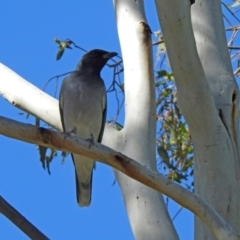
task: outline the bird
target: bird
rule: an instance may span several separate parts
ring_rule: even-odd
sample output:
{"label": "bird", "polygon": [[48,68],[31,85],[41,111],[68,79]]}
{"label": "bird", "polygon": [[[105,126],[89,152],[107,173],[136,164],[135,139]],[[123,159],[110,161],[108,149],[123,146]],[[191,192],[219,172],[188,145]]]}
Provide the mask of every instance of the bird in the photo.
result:
{"label": "bird", "polygon": [[[68,76],[63,80],[60,91],[59,100],[59,109],[63,131],[66,133],[73,132],[76,136],[87,139],[91,137],[95,140],[100,143],[102,139],[106,119],[107,105],[106,88],[103,80],[100,75],[101,71],[106,64],[108,60],[117,55],[117,52],[109,52],[99,49],[95,49],[85,53],[77,65],[76,69]],[[77,202],[80,207],[85,207],[89,206],[91,202],[93,169],[95,165],[95,161],[86,157],[75,154],[71,154],[75,169],[76,187]]]}

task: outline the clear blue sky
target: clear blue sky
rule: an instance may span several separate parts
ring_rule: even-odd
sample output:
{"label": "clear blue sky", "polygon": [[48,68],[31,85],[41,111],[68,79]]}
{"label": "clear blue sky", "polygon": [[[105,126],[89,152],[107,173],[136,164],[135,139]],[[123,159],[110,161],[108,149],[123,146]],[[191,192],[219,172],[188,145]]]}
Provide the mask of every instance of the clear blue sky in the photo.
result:
{"label": "clear blue sky", "polygon": [[[97,168],[94,172],[92,203],[89,208],[79,208],[76,202],[75,189],[75,179],[72,161],[69,156],[64,164],[61,164],[61,157],[55,158],[51,165],[51,175],[42,169],[38,153],[35,146],[30,144],[0,136],[0,194],[30,221],[51,239],[77,239],[92,240],[96,239],[113,240],[121,239],[130,240],[134,239],[129,224],[120,190],[117,184],[113,185],[114,177],[111,168],[102,164],[97,164]],[[80,46],[88,50],[99,48],[117,52],[121,55],[116,26],[112,1],[81,1],[13,0],[9,1],[3,0],[1,4],[0,13],[1,42],[0,47],[0,62],[1,62],[41,89],[48,79],[52,76],[73,70],[82,55],[81,51],[76,49],[67,51],[60,61],[56,61],[57,46],[52,39],[56,37],[60,39],[70,38]],[[174,222],[181,239],[193,240],[193,216],[187,210],[183,210]],[[28,239],[23,233],[4,217],[0,214],[0,239]],[[33,123],[33,118],[26,119],[26,115],[19,115],[22,111],[14,107],[2,98],[0,98],[1,115],[23,122]],[[153,31],[158,31],[159,27],[153,5],[153,1],[148,1],[146,8],[149,23]],[[105,80],[108,87],[112,78],[111,69],[105,68],[102,75]],[[169,208],[171,216],[175,215],[180,206],[170,201]],[[114,102],[109,103],[108,120],[114,115],[116,106]],[[54,90],[54,82],[47,87],[47,92],[53,96]],[[8,79],[0,79],[0,81],[8,81]]]}

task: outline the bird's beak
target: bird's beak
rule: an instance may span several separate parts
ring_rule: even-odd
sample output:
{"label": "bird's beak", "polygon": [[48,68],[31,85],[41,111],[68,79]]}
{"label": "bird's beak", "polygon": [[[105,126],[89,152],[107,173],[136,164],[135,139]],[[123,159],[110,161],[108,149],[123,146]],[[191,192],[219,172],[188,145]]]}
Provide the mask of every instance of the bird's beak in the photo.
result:
{"label": "bird's beak", "polygon": [[118,55],[116,52],[109,52],[105,54],[104,53],[103,58],[111,59],[109,58],[111,58]]}

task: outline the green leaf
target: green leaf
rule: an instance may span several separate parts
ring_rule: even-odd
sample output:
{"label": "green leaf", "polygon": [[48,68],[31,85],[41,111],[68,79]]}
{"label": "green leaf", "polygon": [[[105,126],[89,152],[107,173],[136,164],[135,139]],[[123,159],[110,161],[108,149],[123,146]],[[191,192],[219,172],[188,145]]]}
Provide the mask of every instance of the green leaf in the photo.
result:
{"label": "green leaf", "polygon": [[42,164],[42,166],[45,170],[46,168],[46,164],[45,166],[46,162],[45,161],[47,149],[49,148],[42,146],[39,145],[38,148],[40,156],[40,160]]}
{"label": "green leaf", "polygon": [[226,5],[228,8],[232,8],[236,7],[240,5],[240,1],[236,0],[234,3],[230,4],[226,4]]}
{"label": "green leaf", "polygon": [[159,44],[157,50],[158,48],[157,53],[158,55],[163,52],[166,52],[166,46],[164,42]]}
{"label": "green leaf", "polygon": [[123,128],[124,127],[120,124],[116,122],[114,125],[115,129],[118,131],[122,130]]}
{"label": "green leaf", "polygon": [[120,85],[121,90],[124,92],[124,83]]}
{"label": "green leaf", "polygon": [[168,80],[173,81],[174,81],[174,78],[173,73],[168,73],[167,76]]}
{"label": "green leaf", "polygon": [[41,127],[40,126],[40,119],[36,117],[35,118],[35,126]]}
{"label": "green leaf", "polygon": [[158,145],[157,150],[159,155],[163,161],[166,165],[169,165],[170,160],[167,152],[164,148],[165,147],[159,146]]}
{"label": "green leaf", "polygon": [[59,49],[59,50],[56,57],[56,60],[59,60],[62,56],[66,48],[71,49],[73,49],[69,46],[73,43],[71,40],[64,41],[58,40],[56,37],[54,40],[59,46],[58,45]]}
{"label": "green leaf", "polygon": [[64,52],[64,48],[59,48],[59,50],[57,54],[56,59],[57,60],[61,59],[62,56]]}
{"label": "green leaf", "polygon": [[70,154],[67,152],[63,152],[62,150],[61,157],[62,155],[62,159],[61,163],[64,164],[66,159],[66,157]]}
{"label": "green leaf", "polygon": [[45,157],[46,162],[47,166],[47,170],[49,174],[51,174],[50,169],[50,163],[52,162],[53,158],[57,156],[57,151],[53,149],[51,149],[51,151],[50,155]]}
{"label": "green leaf", "polygon": [[166,76],[168,74],[166,70],[161,70],[157,72],[157,77],[160,78]]}

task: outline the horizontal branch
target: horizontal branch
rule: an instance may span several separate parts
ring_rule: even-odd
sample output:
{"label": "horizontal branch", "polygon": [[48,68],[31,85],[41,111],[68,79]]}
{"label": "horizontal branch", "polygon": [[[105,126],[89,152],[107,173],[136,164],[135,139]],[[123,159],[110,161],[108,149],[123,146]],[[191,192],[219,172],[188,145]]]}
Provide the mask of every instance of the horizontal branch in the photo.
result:
{"label": "horizontal branch", "polygon": [[188,209],[198,216],[204,222],[208,225],[217,238],[221,240],[226,239],[239,239],[232,228],[221,217],[218,213],[196,194],[192,193],[186,189],[170,180],[165,178],[160,174],[140,164],[134,160],[99,143],[94,143],[89,149],[89,142],[84,139],[78,137],[68,136],[67,134],[61,133],[27,124],[22,123],[2,117],[0,117],[0,134],[23,141],[59,150],[86,156],[90,158],[95,159],[112,167],[120,171],[130,177],[157,191],[161,192],[174,200],[184,207]]}

